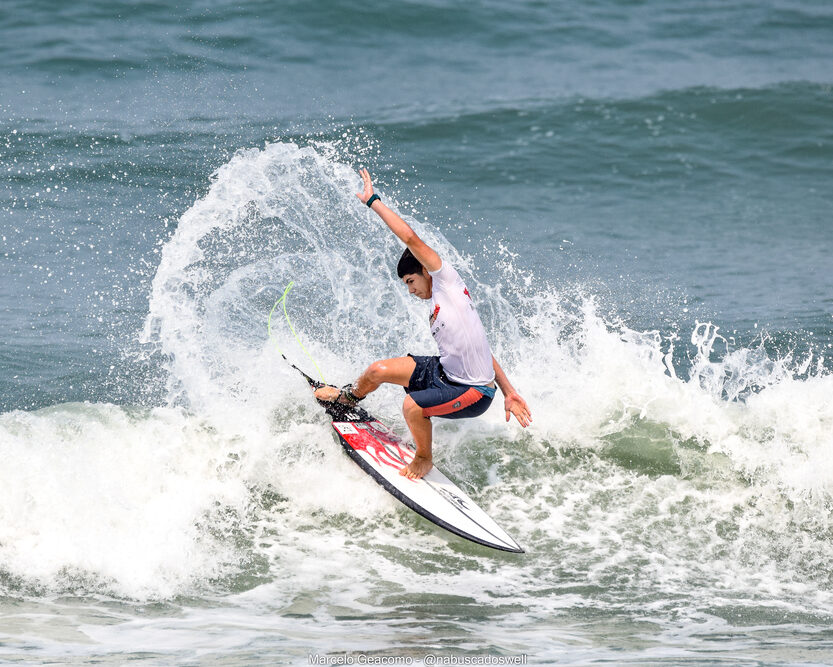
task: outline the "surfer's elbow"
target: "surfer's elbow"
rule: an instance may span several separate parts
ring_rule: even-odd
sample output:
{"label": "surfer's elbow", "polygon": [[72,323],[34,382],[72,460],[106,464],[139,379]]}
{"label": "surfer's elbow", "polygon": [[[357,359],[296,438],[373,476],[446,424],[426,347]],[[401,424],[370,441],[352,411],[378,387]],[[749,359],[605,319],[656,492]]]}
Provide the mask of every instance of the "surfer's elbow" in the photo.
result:
{"label": "surfer's elbow", "polygon": [[422,244],[423,245],[425,244],[416,233],[409,227],[407,232],[400,238],[406,246],[413,252],[415,245],[418,250]]}

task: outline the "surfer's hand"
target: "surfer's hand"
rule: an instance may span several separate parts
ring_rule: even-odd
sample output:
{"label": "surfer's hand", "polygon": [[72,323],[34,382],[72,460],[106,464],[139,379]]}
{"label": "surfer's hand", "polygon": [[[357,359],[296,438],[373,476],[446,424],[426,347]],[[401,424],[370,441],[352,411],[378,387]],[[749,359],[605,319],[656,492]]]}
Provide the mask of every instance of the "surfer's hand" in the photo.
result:
{"label": "surfer's hand", "polygon": [[370,174],[366,168],[362,168],[359,172],[362,177],[364,188],[363,193],[357,193],[356,195],[365,205],[374,192]]}
{"label": "surfer's hand", "polygon": [[514,392],[505,397],[505,414],[507,423],[510,419],[510,413],[516,418],[522,427],[527,427],[531,421],[531,413],[525,400],[518,394]]}

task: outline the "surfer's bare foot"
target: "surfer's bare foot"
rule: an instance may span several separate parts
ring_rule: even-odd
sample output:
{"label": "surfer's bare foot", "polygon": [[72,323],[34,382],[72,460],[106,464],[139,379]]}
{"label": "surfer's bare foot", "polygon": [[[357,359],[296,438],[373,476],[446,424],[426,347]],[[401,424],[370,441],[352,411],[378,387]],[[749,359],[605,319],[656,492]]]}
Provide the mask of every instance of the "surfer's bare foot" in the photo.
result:
{"label": "surfer's bare foot", "polygon": [[314,395],[319,400],[330,402],[337,400],[342,390],[332,386],[323,386],[315,390]]}
{"label": "surfer's bare foot", "polygon": [[408,466],[400,469],[399,474],[409,479],[420,479],[430,471],[433,466],[432,458],[417,455]]}
{"label": "surfer's bare foot", "polygon": [[347,385],[341,389],[328,385],[318,388],[314,393],[315,397],[321,401],[330,402],[338,401],[340,403],[350,407],[355,407],[363,397],[359,397],[352,393],[352,385]]}

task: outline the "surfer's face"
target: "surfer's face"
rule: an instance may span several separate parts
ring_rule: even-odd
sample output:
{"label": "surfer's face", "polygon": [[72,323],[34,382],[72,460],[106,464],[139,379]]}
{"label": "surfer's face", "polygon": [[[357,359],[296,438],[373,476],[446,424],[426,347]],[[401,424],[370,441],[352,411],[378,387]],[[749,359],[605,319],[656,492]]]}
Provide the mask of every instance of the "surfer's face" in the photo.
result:
{"label": "surfer's face", "polygon": [[432,279],[424,268],[421,273],[406,274],[402,279],[404,283],[408,288],[409,292],[422,299],[426,300],[431,298],[432,290]]}

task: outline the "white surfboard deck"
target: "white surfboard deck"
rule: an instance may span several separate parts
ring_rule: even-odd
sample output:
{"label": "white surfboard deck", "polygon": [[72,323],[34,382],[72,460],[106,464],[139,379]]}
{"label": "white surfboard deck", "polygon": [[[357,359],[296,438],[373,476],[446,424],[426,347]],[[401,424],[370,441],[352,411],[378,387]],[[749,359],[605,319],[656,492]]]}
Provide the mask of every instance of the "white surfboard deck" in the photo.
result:
{"label": "white surfboard deck", "polygon": [[387,427],[360,408],[340,409],[329,411],[334,418],[332,424],[347,454],[378,483],[405,505],[427,519],[453,533],[481,545],[508,552],[523,553],[523,549],[463,491],[434,466],[427,475],[418,480],[407,479],[398,472],[413,459],[414,450]]}

